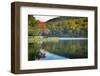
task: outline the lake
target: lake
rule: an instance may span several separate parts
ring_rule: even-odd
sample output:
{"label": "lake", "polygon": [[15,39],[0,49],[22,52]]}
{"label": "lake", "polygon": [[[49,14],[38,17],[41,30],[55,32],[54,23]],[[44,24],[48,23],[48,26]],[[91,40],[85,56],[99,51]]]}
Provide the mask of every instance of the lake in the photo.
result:
{"label": "lake", "polygon": [[[59,41],[57,42],[48,42],[36,43],[32,43],[28,44],[28,60],[50,60],[61,59],[65,59],[65,58],[69,59],[73,59],[86,58],[88,57],[88,42],[87,38],[71,38],[73,39],[69,38],[59,38]],[[40,53],[39,53],[42,48],[46,53],[45,56],[41,56],[43,55]],[[38,57],[40,58],[35,58]]]}

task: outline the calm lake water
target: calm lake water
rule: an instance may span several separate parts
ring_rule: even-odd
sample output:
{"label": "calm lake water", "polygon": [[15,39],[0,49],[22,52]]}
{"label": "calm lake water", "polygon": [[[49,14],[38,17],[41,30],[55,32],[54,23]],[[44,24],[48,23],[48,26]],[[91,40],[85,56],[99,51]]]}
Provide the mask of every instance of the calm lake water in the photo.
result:
{"label": "calm lake water", "polygon": [[28,49],[29,50],[28,55],[28,60],[36,60],[37,59],[36,56],[38,57],[38,55],[35,54],[39,54],[38,53],[42,48],[44,50],[45,54],[44,58],[43,56],[41,57],[41,54],[39,55],[40,57],[39,59],[44,60],[52,60],[59,59],[63,59],[67,58],[72,59],[87,58],[88,56],[88,41],[85,37],[85,39],[81,38],[83,39],[61,39],[57,42],[47,42],[37,43],[33,43],[29,44]]}

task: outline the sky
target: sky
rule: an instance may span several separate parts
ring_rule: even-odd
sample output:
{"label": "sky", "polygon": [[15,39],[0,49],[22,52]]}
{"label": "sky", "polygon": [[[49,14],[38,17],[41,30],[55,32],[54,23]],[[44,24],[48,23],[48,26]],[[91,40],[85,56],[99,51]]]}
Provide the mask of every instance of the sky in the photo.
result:
{"label": "sky", "polygon": [[59,16],[48,16],[38,15],[33,16],[38,20],[45,22],[51,19],[58,17]]}

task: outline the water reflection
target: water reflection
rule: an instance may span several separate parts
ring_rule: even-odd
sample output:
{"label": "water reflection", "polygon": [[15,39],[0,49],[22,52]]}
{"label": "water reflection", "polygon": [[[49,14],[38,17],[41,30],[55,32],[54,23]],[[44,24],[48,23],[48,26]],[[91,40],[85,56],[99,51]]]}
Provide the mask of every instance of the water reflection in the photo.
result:
{"label": "water reflection", "polygon": [[78,58],[87,58],[88,56],[88,43],[87,45],[88,40],[58,40],[60,41],[52,42],[45,42],[47,41],[40,43],[29,43],[28,50],[29,50],[28,55],[28,57],[29,55],[28,60],[38,60],[36,59],[40,60],[38,59],[44,59],[42,58],[47,59],[45,57],[47,56],[45,54],[49,53],[57,55],[56,58],[54,58],[54,55],[49,56],[49,59],[47,60],[52,59],[57,59],[57,56],[59,57],[58,60],[59,58],[60,60],[60,55],[62,59],[65,58],[75,59]]}

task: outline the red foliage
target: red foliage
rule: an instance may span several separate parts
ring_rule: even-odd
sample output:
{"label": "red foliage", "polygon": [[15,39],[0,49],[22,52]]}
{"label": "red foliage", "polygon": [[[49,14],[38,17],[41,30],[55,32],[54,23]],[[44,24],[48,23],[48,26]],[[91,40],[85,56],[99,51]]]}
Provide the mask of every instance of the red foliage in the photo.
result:
{"label": "red foliage", "polygon": [[43,31],[47,29],[46,24],[45,22],[39,21],[38,23],[38,27]]}

